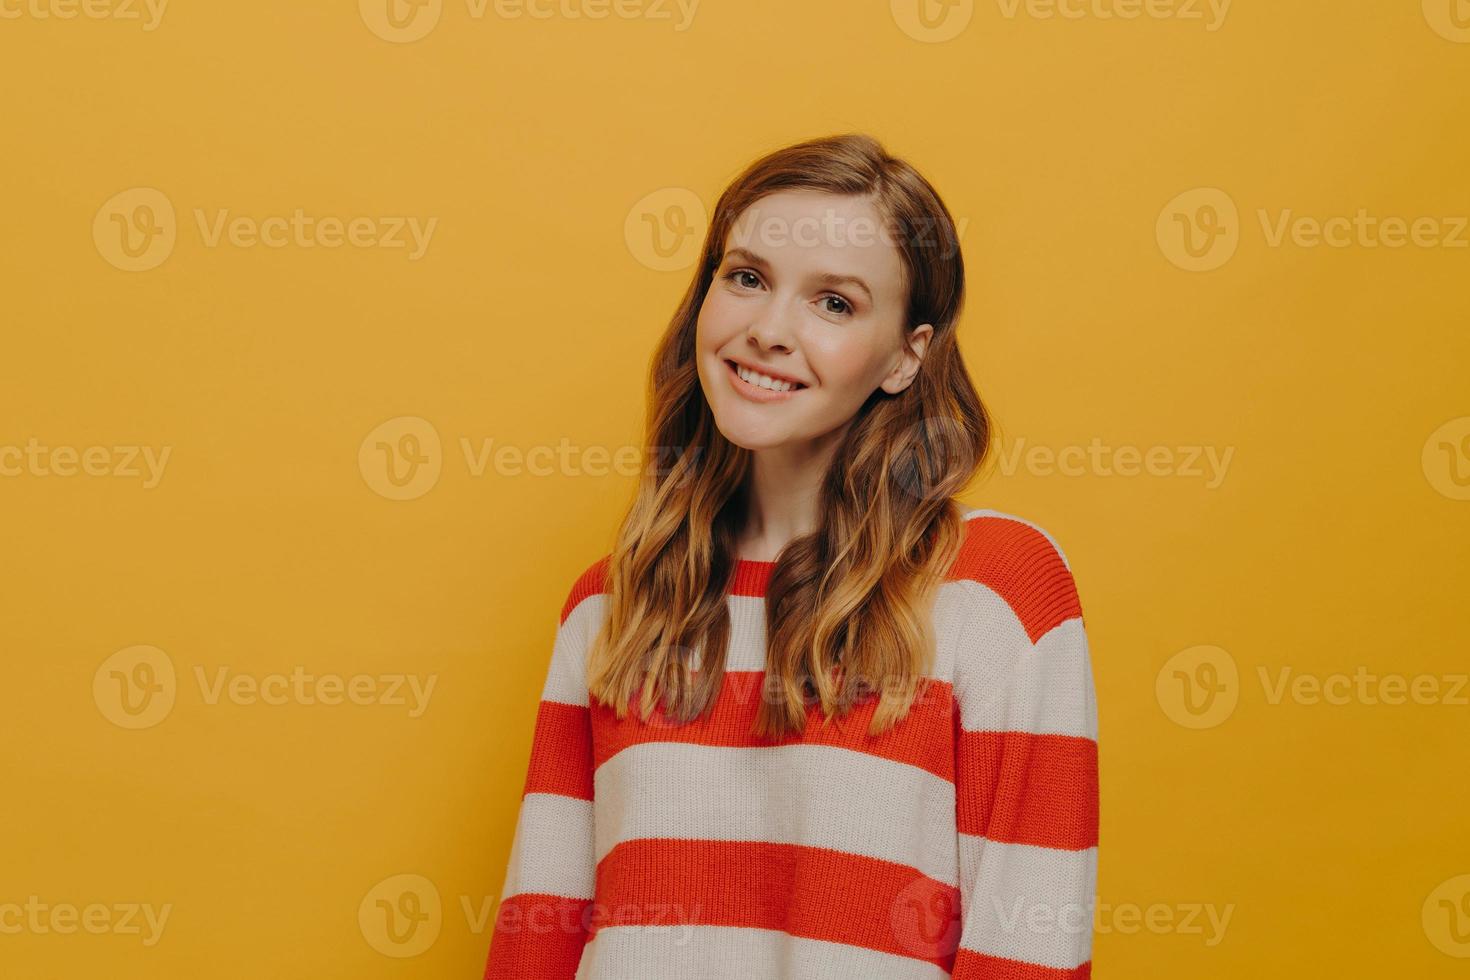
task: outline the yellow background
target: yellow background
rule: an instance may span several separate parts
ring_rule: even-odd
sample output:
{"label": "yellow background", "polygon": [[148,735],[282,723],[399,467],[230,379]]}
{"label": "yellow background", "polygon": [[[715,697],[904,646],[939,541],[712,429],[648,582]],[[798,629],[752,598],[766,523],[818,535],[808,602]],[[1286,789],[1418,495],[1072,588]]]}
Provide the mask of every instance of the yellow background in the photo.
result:
{"label": "yellow background", "polygon": [[[37,0],[6,0],[0,30],[3,130],[0,445],[172,447],[162,479],[56,474],[31,465],[0,479],[4,544],[0,903],[172,907],[163,935],[0,932],[0,972],[9,977],[478,977],[485,959],[556,618],[572,578],[608,548],[634,479],[593,473],[587,450],[638,445],[647,359],[690,275],[660,268],[635,231],[697,199],[706,207],[750,158],[806,136],[864,129],[925,172],[961,223],[970,290],[961,345],[1008,446],[1169,447],[1165,476],[994,467],[967,499],[1033,519],[1057,536],[1079,577],[1101,708],[1101,904],[1153,914],[1154,928],[1104,914],[1094,950],[1097,977],[1462,977],[1468,964],[1445,911],[1470,888],[1465,705],[1271,702],[1258,673],[1451,675],[1469,670],[1465,608],[1470,508],[1453,483],[1470,414],[1469,249],[1271,246],[1258,215],[1449,217],[1470,215],[1470,46],[1435,0],[1234,3],[1223,21],[1044,16],[992,2],[952,9],[970,20],[948,40],[925,38],[911,4],[703,0],[686,30],[656,17],[513,19],[450,2],[419,41],[387,40],[352,2],[171,3],[153,31],[134,19],[37,17]],[[208,246],[194,215],[291,215],[437,218],[429,249]],[[311,674],[434,677],[428,707],[206,699],[195,671],[262,678],[300,668]],[[1233,257],[1207,272],[1182,269],[1156,232],[1176,195],[1217,188],[1238,208]],[[441,439],[438,481],[413,499],[389,499],[358,452],[380,423],[421,417]],[[174,249],[153,269],[125,272],[107,258],[105,201],[134,187],[161,192],[176,211]],[[140,645],[156,648],[177,673],[166,718],[131,730],[108,704],[104,660]],[[1239,670],[1229,717],[1192,728],[1169,701],[1173,657],[1214,646]],[[544,475],[467,465],[462,440],[524,450],[570,444],[571,458]],[[377,899],[412,892],[426,911],[411,941],[386,940]],[[1218,486],[1185,470],[1187,446],[1234,453]],[[1196,904],[1232,916],[1218,942],[1182,923]]]}

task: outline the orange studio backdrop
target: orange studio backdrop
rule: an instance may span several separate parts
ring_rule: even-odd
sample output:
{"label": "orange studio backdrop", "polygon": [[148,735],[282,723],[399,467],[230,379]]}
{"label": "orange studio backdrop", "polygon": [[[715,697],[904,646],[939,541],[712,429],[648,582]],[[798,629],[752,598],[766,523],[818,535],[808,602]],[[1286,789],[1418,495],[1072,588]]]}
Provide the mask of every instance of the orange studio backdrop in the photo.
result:
{"label": "orange studio backdrop", "polygon": [[970,283],[960,345],[1000,429],[993,458],[964,501],[1036,520],[1066,548],[1086,614],[1099,702],[1102,814],[1094,970],[1099,978],[1463,977],[1470,968],[1470,783],[1462,776],[1470,722],[1470,548],[1470,5],[1463,0],[914,0],[784,3],[767,0],[258,0],[0,0],[4,229],[0,236],[0,649],[2,660],[0,975],[19,978],[478,977],[485,962],[559,608],[575,575],[605,552],[637,479],[647,359],[682,294],[718,192],[752,158],[815,134],[868,131],[930,178],[957,220]]}

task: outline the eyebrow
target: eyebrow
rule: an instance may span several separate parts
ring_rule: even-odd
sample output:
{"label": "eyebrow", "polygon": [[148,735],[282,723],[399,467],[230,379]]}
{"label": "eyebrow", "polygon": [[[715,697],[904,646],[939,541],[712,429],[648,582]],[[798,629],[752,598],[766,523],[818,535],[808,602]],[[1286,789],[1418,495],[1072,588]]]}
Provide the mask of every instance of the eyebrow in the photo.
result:
{"label": "eyebrow", "polygon": [[[824,285],[831,286],[850,284],[860,288],[867,295],[868,301],[872,303],[873,295],[871,290],[864,280],[859,277],[828,272],[822,272],[815,275],[815,280]],[[752,265],[768,270],[772,267],[766,259],[744,247],[737,246],[728,250],[723,259],[736,258],[741,259]]]}

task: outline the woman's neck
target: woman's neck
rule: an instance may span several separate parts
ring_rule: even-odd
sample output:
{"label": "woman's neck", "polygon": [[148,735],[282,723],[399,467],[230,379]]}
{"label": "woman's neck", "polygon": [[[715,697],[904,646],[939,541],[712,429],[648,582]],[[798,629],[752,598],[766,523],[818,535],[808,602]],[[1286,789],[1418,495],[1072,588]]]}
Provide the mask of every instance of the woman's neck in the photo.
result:
{"label": "woman's neck", "polygon": [[793,540],[816,531],[820,523],[821,488],[840,436],[838,432],[838,438],[825,438],[797,447],[785,446],[754,452],[746,487],[747,510],[737,544],[737,556],[748,560],[771,561]]}

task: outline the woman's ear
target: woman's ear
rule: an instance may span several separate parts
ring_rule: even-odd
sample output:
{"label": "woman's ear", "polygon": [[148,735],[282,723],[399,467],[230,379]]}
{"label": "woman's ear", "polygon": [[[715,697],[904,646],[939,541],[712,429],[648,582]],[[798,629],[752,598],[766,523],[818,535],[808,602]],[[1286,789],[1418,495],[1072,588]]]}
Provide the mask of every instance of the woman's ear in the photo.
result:
{"label": "woman's ear", "polygon": [[907,388],[919,370],[933,334],[933,325],[925,322],[909,331],[898,354],[898,362],[880,386],[889,394],[898,394]]}

